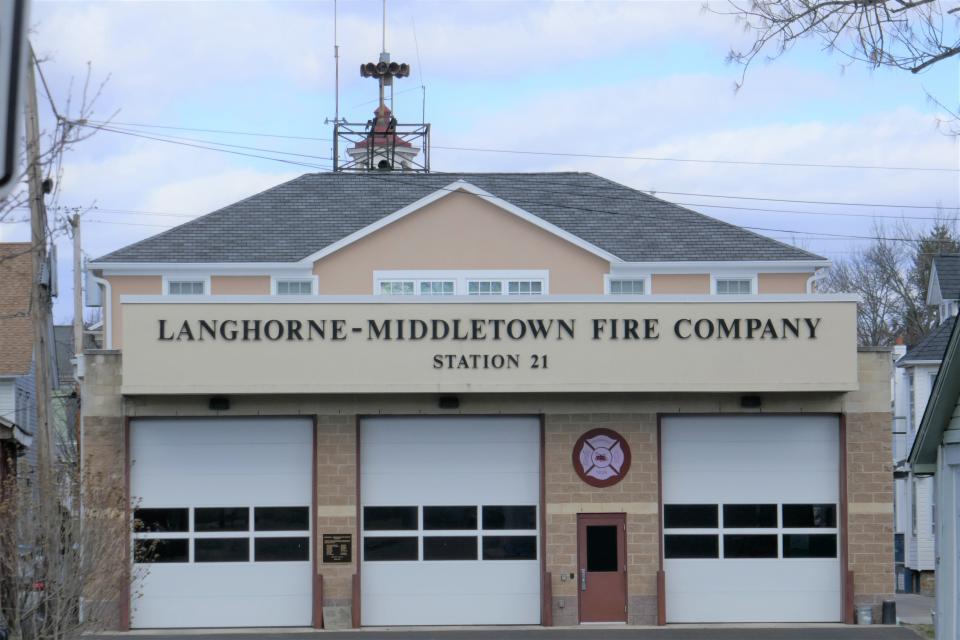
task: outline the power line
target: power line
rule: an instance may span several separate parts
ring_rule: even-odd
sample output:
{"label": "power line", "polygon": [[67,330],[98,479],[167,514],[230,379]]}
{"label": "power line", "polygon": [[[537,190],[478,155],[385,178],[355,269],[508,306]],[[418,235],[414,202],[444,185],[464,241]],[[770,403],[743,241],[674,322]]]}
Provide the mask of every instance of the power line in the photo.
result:
{"label": "power line", "polygon": [[701,194],[686,192],[678,192],[658,190],[649,190],[650,195],[662,194],[719,198],[729,199],[752,200],[776,202],[791,203],[816,204],[838,206],[877,207],[888,208],[919,209],[941,209],[960,210],[960,207],[935,205],[917,205],[870,203],[859,203],[828,201],[821,201],[775,198],[765,197],[710,194]]}
{"label": "power line", "polygon": [[[912,171],[960,173],[960,168],[872,165],[849,164],[821,162],[790,162],[689,158],[683,158],[664,156],[645,156],[529,150],[437,145],[430,145],[435,149],[470,152],[557,157],[572,157],[602,159],[731,165],[845,169],[866,170]],[[299,140],[328,142],[332,139],[325,138],[229,130],[183,127],[143,123],[99,122],[99,124],[109,124],[147,128],[154,128],[200,132]],[[377,101],[373,100],[350,107],[355,108]],[[399,94],[420,88],[412,87],[396,93]]]}
{"label": "power line", "polygon": [[[207,139],[176,136],[165,134],[157,134],[162,136],[164,139],[194,142],[217,145],[217,146],[265,152],[270,153],[303,157],[313,159],[332,161],[331,157],[322,156],[255,147],[225,143]],[[109,129],[102,129],[118,132],[123,132],[130,133],[134,135],[141,135],[140,131],[125,129],[118,127],[112,127]]]}
{"label": "power line", "polygon": [[[642,191],[654,196],[661,194],[700,197],[805,204],[814,204],[836,206],[849,206],[912,209],[939,209],[960,210],[960,207],[936,205],[917,205],[804,200],[755,196],[741,196],[722,194],[708,194],[689,192],[678,192],[655,189],[635,189],[623,186],[617,188],[626,191]],[[191,147],[280,162],[324,170],[330,169],[331,167],[239,152],[196,144],[190,144],[182,140],[189,140],[223,146],[238,146],[201,139],[179,138],[172,136],[157,137],[127,130],[79,122],[77,124],[121,134]],[[269,153],[287,154],[288,152],[278,150],[239,146],[242,148],[254,149]],[[292,154],[321,159],[329,158],[304,154]],[[504,173],[497,178],[510,179]],[[434,175],[442,175],[442,172],[433,172]],[[704,202],[701,206],[712,206]],[[322,140],[317,138],[303,138],[307,139]],[[570,187],[565,182],[563,186]],[[692,203],[688,206],[696,206]],[[461,175],[454,173],[450,175]]]}
{"label": "power line", "polygon": [[873,170],[943,172],[958,173],[960,169],[936,167],[922,167],[867,165],[823,163],[813,163],[711,159],[702,159],[667,157],[558,152],[508,149],[430,145],[436,149],[474,152],[557,157],[571,157],[597,159],[606,159],[684,163],[786,167]]}
{"label": "power line", "polygon": [[74,124],[109,132],[140,138],[168,143],[188,147],[213,151],[217,151],[234,155],[279,162],[294,165],[323,170],[332,168],[331,167],[273,157],[259,155],[215,147],[196,144],[170,139],[151,136],[133,132],[80,122],[75,122]]}

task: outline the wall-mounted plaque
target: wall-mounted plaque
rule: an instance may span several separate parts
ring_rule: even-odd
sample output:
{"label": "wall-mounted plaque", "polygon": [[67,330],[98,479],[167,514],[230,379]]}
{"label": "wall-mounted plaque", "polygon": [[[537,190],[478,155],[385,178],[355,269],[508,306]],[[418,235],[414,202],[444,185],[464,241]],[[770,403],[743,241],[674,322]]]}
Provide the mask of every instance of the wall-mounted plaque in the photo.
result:
{"label": "wall-mounted plaque", "polygon": [[352,534],[323,534],[322,539],[322,559],[323,563],[350,563],[352,560]]}

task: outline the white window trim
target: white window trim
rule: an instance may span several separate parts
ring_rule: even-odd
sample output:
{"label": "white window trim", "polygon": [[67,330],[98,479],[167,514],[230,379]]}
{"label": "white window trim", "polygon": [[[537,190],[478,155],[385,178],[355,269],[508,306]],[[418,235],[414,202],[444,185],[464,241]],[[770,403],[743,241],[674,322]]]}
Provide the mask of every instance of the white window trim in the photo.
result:
{"label": "white window trim", "polygon": [[309,280],[311,283],[311,295],[318,295],[319,291],[319,276],[315,275],[306,276],[284,275],[279,276],[275,275],[271,275],[271,295],[278,295],[278,282],[283,281],[302,281]]}
{"label": "white window trim", "polygon": [[[501,296],[508,296],[506,281],[510,280],[531,281],[539,281],[543,284],[540,296],[549,295],[549,270],[374,270],[373,275],[373,295],[379,295],[381,281],[414,281],[414,295],[409,297],[420,297],[420,281],[454,281],[454,296],[468,296],[468,282],[475,280],[497,280],[505,282]],[[424,296],[441,298],[445,296]]]}
{"label": "white window trim", "polygon": [[758,275],[755,271],[754,273],[711,273],[710,278],[710,291],[711,295],[717,295],[717,280],[751,280],[751,292],[749,295],[758,295]]}
{"label": "white window trim", "polygon": [[[611,281],[616,280],[642,280],[644,283],[644,293],[639,295],[648,296],[651,295],[652,283],[652,275],[648,273],[640,274],[612,274],[608,273],[603,275],[603,289],[604,295],[611,295]],[[637,295],[639,294],[616,294],[619,295]]]}
{"label": "white window trim", "polygon": [[211,276],[208,274],[185,274],[163,274],[162,279],[162,295],[167,296],[174,295],[169,293],[169,286],[170,282],[188,282],[203,281],[204,290],[202,295],[211,295]]}

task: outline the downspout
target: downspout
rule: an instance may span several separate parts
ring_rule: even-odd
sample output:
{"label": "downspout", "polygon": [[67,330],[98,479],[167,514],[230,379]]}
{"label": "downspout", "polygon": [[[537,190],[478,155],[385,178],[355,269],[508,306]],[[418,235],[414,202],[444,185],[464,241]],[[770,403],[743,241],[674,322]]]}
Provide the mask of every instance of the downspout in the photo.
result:
{"label": "downspout", "polygon": [[813,286],[814,288],[814,283],[824,279],[827,274],[827,268],[816,269],[815,273],[808,278],[806,284],[806,294],[814,294]]}
{"label": "downspout", "polygon": [[104,349],[112,349],[112,291],[110,283],[105,279],[95,276],[91,274],[91,280],[104,288]]}

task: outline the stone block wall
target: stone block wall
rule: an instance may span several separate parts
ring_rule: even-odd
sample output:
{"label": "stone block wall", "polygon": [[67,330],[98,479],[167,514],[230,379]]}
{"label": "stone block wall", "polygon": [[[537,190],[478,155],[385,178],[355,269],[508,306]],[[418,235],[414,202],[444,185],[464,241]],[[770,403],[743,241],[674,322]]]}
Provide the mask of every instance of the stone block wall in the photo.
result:
{"label": "stone block wall", "polygon": [[356,465],[356,420],[354,416],[336,415],[319,415],[317,419],[317,482],[316,529],[318,536],[318,546],[322,545],[322,534],[349,534],[354,537],[353,556],[351,564],[322,563],[322,548],[317,550],[317,565],[319,574],[323,577],[323,607],[325,628],[348,628],[351,623],[352,588],[353,576],[358,570],[360,540],[356,539],[357,524],[356,515],[357,470]]}
{"label": "stone block wall", "polygon": [[[578,621],[577,540],[577,513],[624,513],[626,517],[626,539],[628,571],[628,624],[656,624],[656,577],[659,564],[658,522],[657,419],[654,413],[582,413],[556,414],[548,413],[545,418],[545,444],[547,537],[546,570],[552,574],[553,620],[554,625],[575,625]],[[611,429],[621,434],[628,442],[632,456],[632,465],[626,478],[618,484],[605,488],[591,487],[576,475],[571,460],[574,444],[583,433],[598,427]]]}
{"label": "stone block wall", "polygon": [[880,620],[880,606],[883,600],[892,599],[895,587],[894,569],[892,430],[892,415],[890,409],[890,365],[889,349],[869,349],[859,353],[859,390],[848,394],[844,400],[846,415],[846,430],[848,521],[848,569],[854,573],[854,605],[874,604],[874,620]]}
{"label": "stone block wall", "polygon": [[118,567],[126,567],[124,559],[129,543],[125,505],[126,459],[125,420],[121,393],[121,354],[117,351],[99,351],[86,354],[86,370],[81,389],[82,406],[80,450],[83,482],[83,496],[86,531],[97,531],[96,548],[89,553],[106,553],[111,547],[102,537],[116,535],[116,558],[102,558],[96,563],[104,568],[103,574],[89,576],[85,610],[94,626],[107,629],[123,629],[129,619],[128,578]]}

